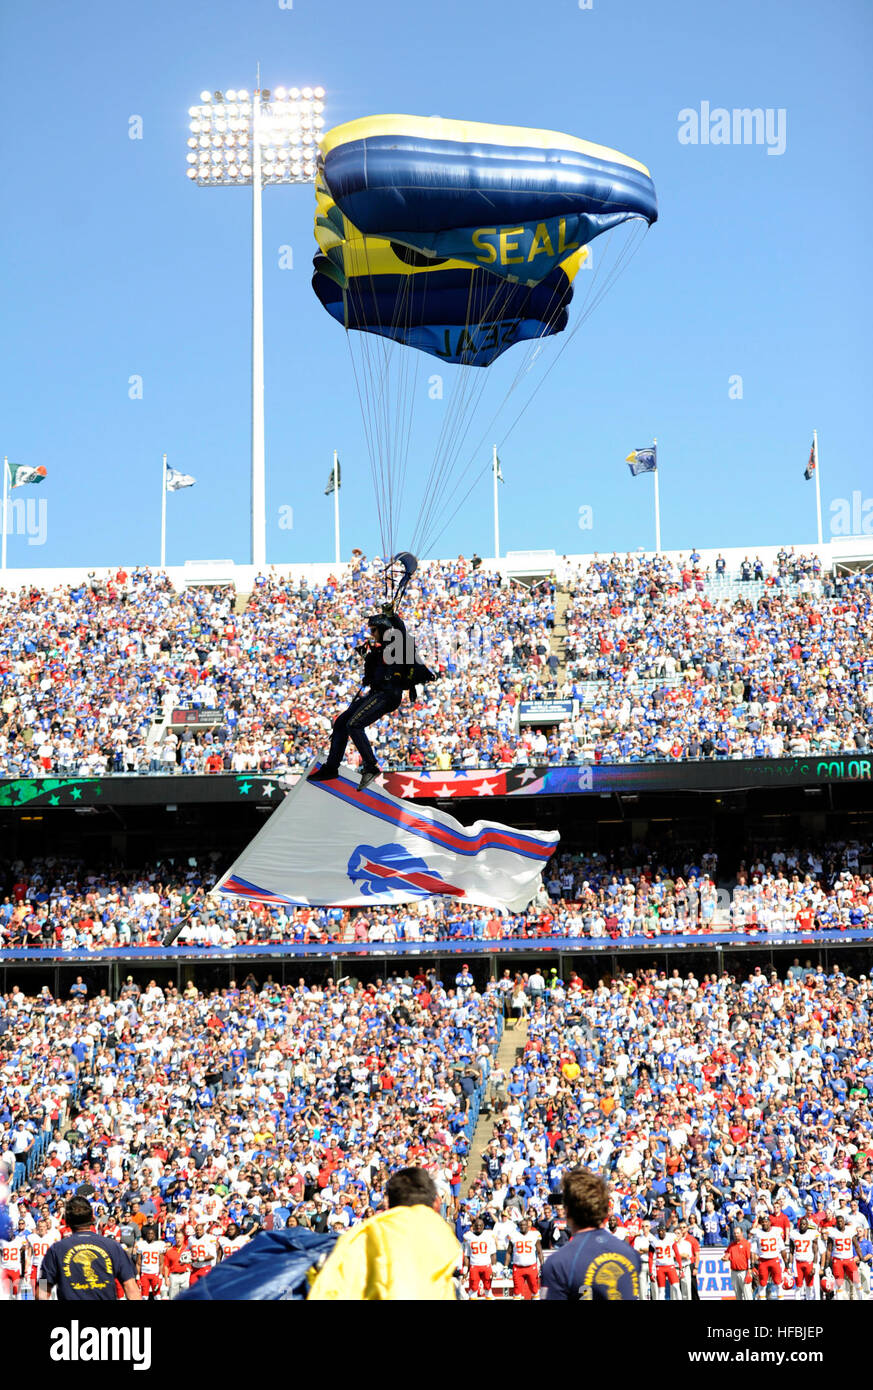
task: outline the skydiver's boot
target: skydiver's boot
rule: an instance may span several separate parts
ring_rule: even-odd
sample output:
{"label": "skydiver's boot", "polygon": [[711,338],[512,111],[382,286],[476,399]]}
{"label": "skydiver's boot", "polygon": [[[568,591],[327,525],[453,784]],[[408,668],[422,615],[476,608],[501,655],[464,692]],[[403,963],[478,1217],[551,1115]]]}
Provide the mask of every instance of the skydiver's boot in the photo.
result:
{"label": "skydiver's boot", "polygon": [[380,774],[380,769],[376,767],[364,769],[361,776],[358,789],[362,791],[366,789]]}
{"label": "skydiver's boot", "polygon": [[314,782],[325,782],[337,779],[339,776],[339,769],[332,769],[326,764],[314,772],[308,775],[307,780]]}

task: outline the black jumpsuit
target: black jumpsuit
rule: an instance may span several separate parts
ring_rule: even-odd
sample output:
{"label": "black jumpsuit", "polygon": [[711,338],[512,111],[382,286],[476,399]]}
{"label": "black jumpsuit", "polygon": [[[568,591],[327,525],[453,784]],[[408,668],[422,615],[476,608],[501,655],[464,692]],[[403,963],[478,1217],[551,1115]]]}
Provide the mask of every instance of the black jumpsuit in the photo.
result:
{"label": "black jumpsuit", "polygon": [[365,729],[382,717],[395,711],[401,705],[404,687],[400,683],[399,662],[385,660],[386,649],[396,653],[399,643],[403,644],[401,651],[405,651],[407,635],[403,621],[394,617],[390,628],[384,629],[379,643],[369,643],[365,655],[364,683],[369,689],[355,697],[347,708],[334,722],[328,758],[322,771],[337,775],[350,737],[360,754],[365,770],[375,772],[379,769]]}

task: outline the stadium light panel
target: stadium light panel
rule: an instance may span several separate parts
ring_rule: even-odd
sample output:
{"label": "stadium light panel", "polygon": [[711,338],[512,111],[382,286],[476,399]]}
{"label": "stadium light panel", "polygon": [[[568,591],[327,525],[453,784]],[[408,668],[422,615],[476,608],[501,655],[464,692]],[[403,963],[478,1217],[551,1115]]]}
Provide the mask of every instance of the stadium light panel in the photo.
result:
{"label": "stadium light panel", "polygon": [[263,188],[269,185],[313,184],[316,175],[314,132],[323,127],[324,87],[259,89],[251,97],[247,89],[232,89],[201,92],[201,105],[188,108],[190,136],[187,140],[186,178],[200,187],[250,187],[252,191],[252,451],[251,478],[252,564],[261,570],[266,562],[266,543],[263,306],[263,242],[261,200]]}
{"label": "stadium light panel", "polygon": [[[325,123],[320,113],[324,108],[323,102],[307,101],[304,92],[314,93],[316,89],[292,89],[280,98],[276,89],[267,101],[267,89],[261,92],[257,112],[249,105],[227,100],[198,111],[198,119],[191,121],[192,135],[200,146],[233,151],[234,158],[226,162],[222,180],[216,180],[214,170],[210,170],[209,186],[221,181],[231,185],[249,185],[254,178],[255,164],[252,154],[254,142],[260,145],[264,180],[269,182],[308,183],[314,178],[315,143]],[[292,148],[305,156],[305,166],[301,168],[299,162],[289,163],[288,152]],[[229,172],[231,162],[236,172]]]}

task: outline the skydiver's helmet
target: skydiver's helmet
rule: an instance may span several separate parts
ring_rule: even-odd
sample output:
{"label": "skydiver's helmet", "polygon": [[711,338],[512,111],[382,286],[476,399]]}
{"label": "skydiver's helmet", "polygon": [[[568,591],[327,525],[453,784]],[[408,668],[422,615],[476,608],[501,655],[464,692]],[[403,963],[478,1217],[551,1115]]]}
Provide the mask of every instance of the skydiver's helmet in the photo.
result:
{"label": "skydiver's helmet", "polygon": [[367,621],[369,627],[373,630],[377,631],[380,636],[390,629],[394,626],[393,615],[386,612],[381,613],[368,616]]}

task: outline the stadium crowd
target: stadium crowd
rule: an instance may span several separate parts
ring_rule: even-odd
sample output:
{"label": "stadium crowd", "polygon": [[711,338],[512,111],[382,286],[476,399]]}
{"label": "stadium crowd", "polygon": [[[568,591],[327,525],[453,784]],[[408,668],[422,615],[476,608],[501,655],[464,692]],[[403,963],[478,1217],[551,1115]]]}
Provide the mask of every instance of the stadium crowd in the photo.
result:
{"label": "stadium crowd", "polygon": [[[611,1181],[611,1230],[636,1248],[643,1262],[642,1297],[690,1297],[698,1247],[727,1245],[737,1297],[873,1297],[873,1138],[871,1021],[873,986],[867,977],[847,978],[835,964],[828,975],[796,961],[784,977],[758,966],[746,979],[648,971],[620,975],[591,989],[573,975],[565,982],[538,972],[526,979],[527,1040],[507,1073],[494,1068],[488,1083],[498,1119],[480,1172],[458,1214],[459,1232],[480,1219],[493,1233],[497,1261],[512,1261],[513,1228],[526,1218],[529,1236],[545,1252],[568,1240],[563,1213],[555,1203],[565,1169],[578,1165],[600,1172]],[[519,986],[507,974],[499,985],[514,1000]]]}
{"label": "stadium crowd", "polygon": [[[219,855],[135,869],[94,872],[82,862],[53,858],[12,865],[0,906],[0,947],[97,951],[104,948],[157,945],[171,928],[191,913],[179,943],[215,948],[248,944],[340,942],[384,943],[446,939],[478,940],[549,936],[599,939],[737,930],[752,934],[793,930],[806,932],[861,929],[873,923],[873,844],[853,839],[801,846],[750,847],[746,861],[720,870],[714,850],[654,852],[639,844],[627,849],[595,853],[558,852],[546,867],[543,889],[525,913],[504,914],[437,897],[395,908],[285,908],[210,896]],[[733,885],[719,890],[719,880]]]}
{"label": "stadium crowd", "polygon": [[[102,1229],[147,1258],[145,1272],[165,1280],[201,1277],[259,1226],[269,1230],[290,1222],[322,1231],[343,1229],[379,1208],[389,1173],[412,1163],[432,1170],[449,1214],[457,1197],[478,1100],[499,1041],[502,1019],[498,994],[477,995],[469,977],[447,987],[420,972],[367,985],[299,983],[295,989],[253,979],[212,993],[126,983],[118,999],[77,993],[63,1001],[46,990],[29,998],[16,986],[0,1000],[0,1179],[16,1181],[10,1201],[14,1235],[0,1250],[7,1295],[38,1276],[38,1264],[61,1225],[65,1200],[75,1194],[90,1199]],[[25,1177],[29,1154],[38,1146],[39,1160]]]}
{"label": "stadium crowd", "polygon": [[[497,1266],[509,1263],[517,1297],[535,1294],[542,1255],[567,1241],[565,1218],[555,1201],[564,1171],[578,1163],[606,1176],[611,1186],[611,1225],[643,1258],[643,1296],[689,1295],[695,1247],[729,1244],[739,1295],[870,1297],[873,1251],[870,1239],[873,1139],[870,981],[795,963],[784,976],[757,967],[747,978],[641,971],[589,986],[576,976],[505,976],[478,993],[466,966],[441,984],[432,973],[284,988],[254,979],[209,993],[127,983],[119,996],[27,997],[16,987],[0,999],[0,1169],[16,1180],[10,1207],[14,1233],[0,1248],[5,1296],[25,1290],[60,1230],[65,1199],[75,1193],[92,1201],[100,1227],[133,1249],[145,1292],[161,1297],[200,1278],[258,1229],[293,1224],[339,1232],[379,1209],[389,1172],[412,1163],[429,1169],[471,1266],[479,1261],[478,1292],[486,1292]],[[472,1107],[483,1091],[495,1128],[467,1197],[461,1195]],[[522,1018],[516,1061],[506,1070],[494,1062],[502,1013]],[[37,1146],[41,1157],[21,1182],[22,1166]]]}
{"label": "stadium crowd", "polygon": [[[465,560],[421,565],[403,614],[440,681],[378,728],[379,756],[388,768],[494,767],[636,760],[766,756],[869,749],[873,736],[873,578],[821,578],[818,558],[785,552],[769,573],[758,559],[744,561],[739,582],[720,592],[719,569],[704,573],[695,552],[689,558],[599,557],[571,580],[566,639],[555,636],[556,586],[550,579],[530,589]],[[366,636],[366,616],[384,597],[382,564],[359,556],[348,570],[322,584],[261,575],[241,613],[233,586],[174,588],[167,577],[142,568],[51,590],[0,591],[0,770],[6,776],[100,776],[110,773],[280,772],[302,768],[325,750],[332,719],[359,686],[360,664],[354,650]],[[522,700],[556,696],[579,701],[578,713],[557,726],[517,726],[517,706]],[[211,728],[174,727],[168,718],[176,709],[211,711],[221,717]]]}
{"label": "stadium crowd", "polygon": [[[814,557],[795,557],[784,551],[774,573],[765,576],[763,563],[746,561],[744,579],[764,583],[761,596],[745,598],[742,581],[721,598],[691,557],[684,565],[629,556],[594,561],[571,585],[571,601],[566,613],[567,674],[560,695],[581,697],[584,703],[571,734],[584,759],[607,763],[654,759],[755,758],[865,751],[873,744],[873,590],[869,577],[819,581]],[[590,682],[600,683],[592,695]]]}

